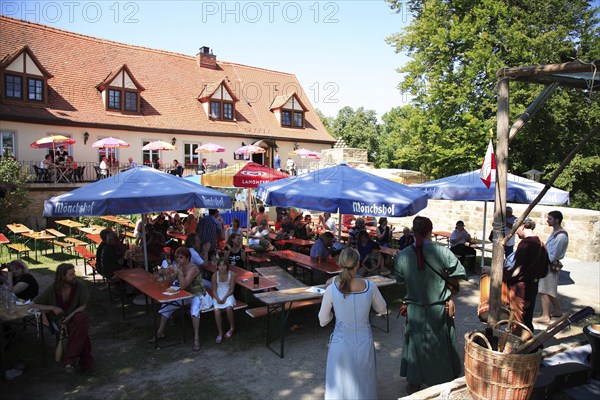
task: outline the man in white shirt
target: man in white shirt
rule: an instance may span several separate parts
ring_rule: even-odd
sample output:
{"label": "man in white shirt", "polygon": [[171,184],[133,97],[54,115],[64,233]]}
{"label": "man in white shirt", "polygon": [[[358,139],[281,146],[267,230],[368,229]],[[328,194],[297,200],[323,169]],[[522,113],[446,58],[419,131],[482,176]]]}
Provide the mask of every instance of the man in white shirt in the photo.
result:
{"label": "man in white shirt", "polygon": [[336,220],[330,215],[332,214],[328,212],[324,212],[322,216],[319,216],[319,222],[323,229],[327,230],[333,233],[333,235],[337,235],[337,225]]}

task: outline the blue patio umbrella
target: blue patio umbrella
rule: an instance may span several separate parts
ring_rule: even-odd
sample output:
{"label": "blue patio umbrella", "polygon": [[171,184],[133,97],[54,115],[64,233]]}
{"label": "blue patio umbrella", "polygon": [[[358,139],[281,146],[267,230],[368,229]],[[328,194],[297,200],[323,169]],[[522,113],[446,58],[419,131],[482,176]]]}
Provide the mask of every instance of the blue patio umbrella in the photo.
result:
{"label": "blue patio umbrella", "polygon": [[[486,201],[493,201],[495,198],[495,174],[492,174],[492,182],[489,189],[484,185],[479,176],[479,170],[476,170],[431,181],[419,184],[411,185],[411,187],[420,189],[430,195],[432,199],[469,200]],[[545,185],[538,182],[515,175],[509,173],[507,179],[507,202],[522,203],[531,203],[543,189]],[[556,205],[569,205],[569,192],[554,188],[550,188],[541,200],[539,204]]]}
{"label": "blue patio umbrella", "polygon": [[267,204],[274,206],[290,206],[334,213],[399,217],[413,215],[426,207],[428,195],[416,189],[367,173],[344,164],[311,172],[303,175],[291,177],[264,184],[259,185],[257,197]]}
{"label": "blue patio umbrella", "polygon": [[140,166],[96,182],[44,201],[44,216],[49,217],[95,216],[107,215],[136,214],[194,208],[231,208],[230,196],[198,184],[149,167]]}
{"label": "blue patio umbrella", "polygon": [[[140,166],[134,168],[55,197],[44,202],[44,216],[49,217],[98,216],[104,215],[137,214],[194,208],[231,208],[230,196],[150,167]],[[148,268],[145,240],[145,227],[142,223],[142,233],[145,267]]]}
{"label": "blue patio umbrella", "polygon": [[[487,201],[495,201],[495,173],[492,173],[492,181],[489,189],[479,177],[479,170],[475,170],[424,183],[411,185],[411,187],[421,190],[429,195],[431,199],[484,201],[484,210],[483,241],[486,236],[486,225]],[[507,179],[506,202],[521,203],[531,203],[544,188],[544,184],[509,173]],[[569,205],[569,192],[551,187],[538,204],[551,205]],[[485,249],[482,244],[481,266],[483,266]]]}

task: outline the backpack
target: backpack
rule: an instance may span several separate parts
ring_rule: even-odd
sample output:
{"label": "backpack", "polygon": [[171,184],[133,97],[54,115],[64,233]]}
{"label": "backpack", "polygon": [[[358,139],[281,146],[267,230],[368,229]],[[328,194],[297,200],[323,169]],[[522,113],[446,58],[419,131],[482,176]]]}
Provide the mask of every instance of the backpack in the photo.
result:
{"label": "backpack", "polygon": [[550,263],[547,250],[543,242],[540,241],[541,245],[539,254],[532,266],[533,267],[524,271],[524,276],[526,280],[537,280],[546,277],[549,271],[549,265]]}

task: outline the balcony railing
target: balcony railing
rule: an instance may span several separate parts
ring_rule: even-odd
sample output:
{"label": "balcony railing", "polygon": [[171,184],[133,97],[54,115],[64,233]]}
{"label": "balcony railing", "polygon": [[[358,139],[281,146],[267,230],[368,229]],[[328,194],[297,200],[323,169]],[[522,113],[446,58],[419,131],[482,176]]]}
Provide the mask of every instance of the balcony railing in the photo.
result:
{"label": "balcony railing", "polygon": [[[39,168],[40,161],[20,161],[22,166],[31,176],[30,183],[70,183],[93,182],[103,178],[100,172],[99,163],[89,162],[77,162],[78,168],[75,172],[67,171],[60,167],[56,169],[44,170]],[[110,166],[108,170],[108,176],[112,176],[126,169],[126,163],[119,163],[119,165]],[[197,165],[186,165],[184,168],[183,176],[196,174],[198,169]],[[162,164],[161,170],[165,172],[169,172],[174,168],[173,164]]]}

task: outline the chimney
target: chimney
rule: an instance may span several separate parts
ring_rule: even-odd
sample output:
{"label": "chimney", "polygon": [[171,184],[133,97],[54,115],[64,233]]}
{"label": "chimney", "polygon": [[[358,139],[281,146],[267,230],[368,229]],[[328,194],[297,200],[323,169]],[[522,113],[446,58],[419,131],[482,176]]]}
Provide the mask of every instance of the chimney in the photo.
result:
{"label": "chimney", "polygon": [[199,49],[199,53],[197,55],[197,62],[200,68],[201,67],[213,69],[217,69],[216,56],[212,54],[212,52],[208,46],[204,46]]}

